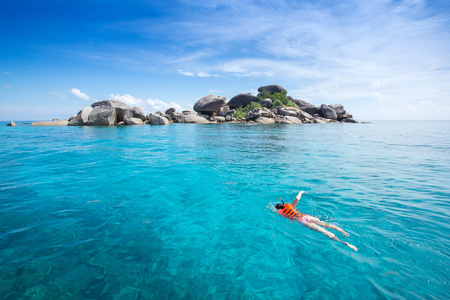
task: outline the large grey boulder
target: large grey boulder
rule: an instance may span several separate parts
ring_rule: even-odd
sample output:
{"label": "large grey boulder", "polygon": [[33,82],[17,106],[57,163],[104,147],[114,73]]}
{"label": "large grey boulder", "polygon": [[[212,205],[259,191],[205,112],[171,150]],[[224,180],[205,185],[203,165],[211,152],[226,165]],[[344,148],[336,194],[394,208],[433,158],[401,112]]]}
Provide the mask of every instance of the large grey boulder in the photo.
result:
{"label": "large grey boulder", "polygon": [[168,125],[169,123],[168,119],[165,117],[159,115],[151,114],[149,116],[149,124],[152,125]]}
{"label": "large grey boulder", "polygon": [[12,121],[5,126],[10,126],[13,127],[18,125],[13,121]]}
{"label": "large grey boulder", "polygon": [[307,113],[312,116],[319,113],[319,108],[314,106],[308,106],[306,107],[301,107],[302,111],[306,112]]}
{"label": "large grey boulder", "polygon": [[178,116],[178,123],[210,123],[208,120],[201,116],[192,114],[184,115],[186,114],[182,114]]}
{"label": "large grey boulder", "polygon": [[55,119],[51,121],[40,121],[34,122],[30,125],[35,126],[67,126],[68,124],[68,120],[63,120]]}
{"label": "large grey boulder", "polygon": [[82,126],[86,124],[88,120],[89,115],[93,109],[92,106],[87,106],[79,112],[78,113],[75,117],[71,117],[69,120],[68,125],[71,126]]}
{"label": "large grey boulder", "polygon": [[279,92],[277,93],[283,93],[287,91],[281,86],[279,85],[268,85],[266,86],[262,86],[258,88],[258,92],[262,93],[264,89],[265,90],[269,93],[272,94]]}
{"label": "large grey boulder", "polygon": [[115,100],[102,100],[104,101],[100,101],[96,102],[91,105],[94,110],[97,107],[105,107],[104,111],[108,110],[105,108],[112,108],[115,110],[116,118],[115,125],[119,122],[124,121],[128,118],[129,118],[133,117],[129,106],[122,102]]}
{"label": "large grey boulder", "polygon": [[[106,126],[115,125],[119,122],[117,120],[118,120],[115,107],[109,106],[95,106],[89,115],[88,119],[85,125],[92,126]],[[123,121],[123,119],[119,121]]]}
{"label": "large grey boulder", "polygon": [[224,106],[222,106],[219,111],[218,116],[222,116],[225,117],[230,111],[230,107],[226,105]]}
{"label": "large grey boulder", "polygon": [[284,115],[283,120],[286,120],[293,124],[298,124],[303,122],[298,118],[293,116],[285,116]]}
{"label": "large grey boulder", "polygon": [[337,115],[334,109],[333,110],[330,106],[323,104],[322,104],[319,110],[319,115],[323,117],[323,118],[335,120],[337,119]]}
{"label": "large grey boulder", "polygon": [[194,105],[193,109],[197,112],[204,114],[211,115],[215,112],[219,112],[220,108],[224,105],[226,101],[226,97],[224,97],[213,95],[208,95],[198,100]]}
{"label": "large grey boulder", "polygon": [[277,112],[280,115],[287,116],[291,116],[296,117],[300,115],[301,110],[297,107],[278,107]]}
{"label": "large grey boulder", "polygon": [[248,120],[255,120],[262,117],[265,118],[270,118],[274,117],[273,112],[267,108],[257,108],[259,109],[255,109],[247,113],[246,118]]}
{"label": "large grey boulder", "polygon": [[261,124],[271,124],[275,123],[275,120],[271,118],[261,117],[257,119],[256,118],[255,122]]}
{"label": "large grey boulder", "polygon": [[252,102],[259,102],[259,98],[253,95],[249,94],[239,94],[230,99],[230,100],[227,105],[232,109],[240,107],[245,107],[251,103]]}
{"label": "large grey boulder", "polygon": [[262,107],[271,108],[273,104],[273,100],[269,98],[268,98],[261,100],[261,105]]}
{"label": "large grey boulder", "polygon": [[182,115],[194,115],[198,116],[199,114],[196,112],[192,110],[183,110]]}
{"label": "large grey boulder", "polygon": [[144,123],[145,122],[141,120],[143,119],[137,118],[128,118],[124,121],[125,125],[143,125]]}
{"label": "large grey boulder", "polygon": [[142,120],[143,122],[146,121],[146,117],[144,111],[139,107],[131,107],[130,110],[132,114],[132,118],[138,118]]}
{"label": "large grey boulder", "polygon": [[300,107],[300,108],[313,106],[313,105],[303,100],[299,99],[292,99],[292,100],[296,105]]}
{"label": "large grey boulder", "polygon": [[165,112],[165,114],[170,115],[174,115],[176,112],[176,108],[172,108],[174,107],[167,109]]}
{"label": "large grey boulder", "polygon": [[306,112],[302,110],[300,113],[300,119],[307,120],[309,120],[313,119],[313,116],[312,116]]}
{"label": "large grey boulder", "polygon": [[335,111],[337,115],[337,119],[342,119],[346,118],[347,114],[347,113],[343,107],[343,105],[341,104],[331,104],[327,106],[331,107],[331,108]]}

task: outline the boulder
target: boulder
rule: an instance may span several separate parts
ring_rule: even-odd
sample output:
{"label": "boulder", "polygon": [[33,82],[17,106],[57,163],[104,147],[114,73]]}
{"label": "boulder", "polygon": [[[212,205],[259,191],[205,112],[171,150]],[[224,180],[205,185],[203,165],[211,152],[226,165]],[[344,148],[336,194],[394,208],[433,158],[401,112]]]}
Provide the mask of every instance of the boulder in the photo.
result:
{"label": "boulder", "polygon": [[92,106],[87,106],[79,112],[78,113],[75,117],[73,115],[69,120],[68,125],[71,126],[82,126],[86,124],[88,120],[89,115],[93,109]]}
{"label": "boulder", "polygon": [[128,118],[123,122],[127,125],[143,125],[144,123],[141,118]]}
{"label": "boulder", "polygon": [[198,100],[194,105],[194,110],[202,114],[212,115],[215,112],[219,112],[220,108],[224,105],[226,101],[226,97],[224,97],[213,95],[208,95]]}
{"label": "boulder", "polygon": [[176,108],[172,108],[174,107],[167,109],[165,112],[165,114],[170,115],[172,115],[176,113]]}
{"label": "boulder", "polygon": [[269,98],[267,98],[262,100],[261,101],[261,106],[264,107],[268,108],[272,107],[273,103],[273,100]]}
{"label": "boulder", "polygon": [[327,106],[331,107],[336,113],[338,120],[343,119],[347,116],[347,112],[344,110],[343,105],[339,104],[331,104]]}
{"label": "boulder", "polygon": [[314,123],[319,124],[325,124],[328,122],[324,120],[325,119],[319,118],[315,118],[314,121]]}
{"label": "boulder", "polygon": [[307,106],[305,107],[300,107],[302,110],[303,111],[307,113],[312,116],[315,114],[318,114],[319,110],[320,109],[314,106]]}
{"label": "boulder", "polygon": [[162,116],[154,114],[150,114],[149,117],[149,124],[152,125],[168,125],[169,123],[168,119]]}
{"label": "boulder", "polygon": [[260,124],[271,124],[275,123],[275,120],[271,118],[261,117],[257,119],[254,121]]}
{"label": "boulder", "polygon": [[300,113],[300,118],[304,120],[308,120],[313,119],[313,116],[312,116],[306,112],[302,110]]}
{"label": "boulder", "polygon": [[284,118],[282,119],[277,123],[286,124],[292,124],[292,122],[287,119]]}
{"label": "boulder", "polygon": [[61,120],[55,119],[51,121],[40,121],[34,122],[30,125],[35,126],[67,126],[68,124],[68,120]]}
{"label": "boulder", "polygon": [[278,107],[277,112],[280,115],[287,116],[291,116],[296,117],[300,115],[301,110],[297,107]]}
{"label": "boulder", "polygon": [[319,115],[324,118],[329,119],[335,120],[337,119],[337,115],[335,111],[330,106],[323,104],[322,104],[319,110]]}
{"label": "boulder", "polygon": [[214,116],[214,121],[219,122],[217,123],[222,123],[226,122],[226,118],[223,116]]}
{"label": "boulder", "polygon": [[203,117],[196,114],[195,115],[191,114],[186,115],[184,114],[178,116],[178,123],[210,123],[208,120]]}
{"label": "boulder", "polygon": [[115,125],[119,122],[124,120],[123,119],[119,121],[118,120],[115,107],[110,106],[95,106],[91,112],[90,113],[87,121],[84,125],[93,126],[106,126]]}
{"label": "boulder", "polygon": [[231,114],[227,114],[225,118],[227,122],[230,122],[234,120],[233,115]]}
{"label": "boulder", "polygon": [[219,111],[218,114],[218,116],[226,116],[230,111],[230,110],[229,106],[225,105],[226,106],[222,106]]}
{"label": "boulder", "polygon": [[13,121],[12,121],[5,126],[10,126],[13,127],[18,125]]}
{"label": "boulder", "polygon": [[182,115],[194,115],[198,116],[198,113],[192,110],[183,110]]}
{"label": "boulder", "polygon": [[[116,119],[115,124],[116,124],[121,121],[125,121],[126,118],[130,118],[133,117],[129,106],[122,102],[114,100],[102,100],[104,101],[99,101],[94,103],[91,105],[94,110],[97,107],[107,107],[114,108],[116,113]],[[105,111],[107,110],[106,108]]]}
{"label": "boulder", "polygon": [[352,118],[346,118],[345,121],[347,123],[358,123],[358,121]]}
{"label": "boulder", "polygon": [[300,119],[296,117],[292,116],[284,116],[282,120],[282,121],[285,120],[289,121],[290,123],[295,124],[302,123]]}
{"label": "boulder", "polygon": [[138,118],[142,120],[143,122],[146,121],[146,117],[144,112],[143,112],[142,108],[138,107],[131,107],[130,110],[132,114],[132,118]]}
{"label": "boulder", "polygon": [[240,107],[245,107],[251,103],[252,102],[259,102],[259,98],[250,94],[239,94],[230,99],[230,100],[227,105],[232,109]]}
{"label": "boulder", "polygon": [[277,93],[283,93],[287,91],[281,86],[279,85],[268,85],[266,86],[262,86],[258,88],[258,92],[262,93],[264,89],[265,90],[269,93],[272,94],[279,92]]}
{"label": "boulder", "polygon": [[313,105],[303,100],[299,99],[292,99],[292,100],[296,105],[300,107],[300,108],[313,106]]}
{"label": "boulder", "polygon": [[255,109],[247,113],[246,118],[246,119],[251,120],[255,120],[262,117],[267,118],[272,118],[273,116],[273,112],[266,108],[257,108],[259,109]]}

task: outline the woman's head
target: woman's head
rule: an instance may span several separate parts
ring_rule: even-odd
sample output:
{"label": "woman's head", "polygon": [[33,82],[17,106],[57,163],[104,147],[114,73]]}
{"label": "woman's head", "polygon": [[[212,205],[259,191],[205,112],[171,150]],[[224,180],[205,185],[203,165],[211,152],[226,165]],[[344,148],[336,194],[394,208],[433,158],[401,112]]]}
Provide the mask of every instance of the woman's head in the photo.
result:
{"label": "woman's head", "polygon": [[276,203],[276,207],[275,205],[276,209],[284,209],[284,204],[278,203],[277,205]]}

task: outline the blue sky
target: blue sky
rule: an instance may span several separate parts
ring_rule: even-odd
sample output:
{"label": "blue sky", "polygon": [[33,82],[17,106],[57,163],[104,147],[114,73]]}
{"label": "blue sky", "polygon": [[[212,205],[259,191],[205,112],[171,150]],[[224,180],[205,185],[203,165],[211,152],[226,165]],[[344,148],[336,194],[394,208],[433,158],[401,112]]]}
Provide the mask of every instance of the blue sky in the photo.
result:
{"label": "blue sky", "polygon": [[132,106],[139,105],[148,113],[174,106],[180,109],[192,108],[195,101],[204,96],[214,94],[230,98],[239,93],[248,92],[255,94],[259,85],[280,84],[295,98],[308,101],[316,105],[340,103],[359,120],[393,119],[450,120],[450,2],[446,0],[364,1],[284,1],[216,0],[206,1],[174,0],[156,1],[134,0],[125,1],[103,0],[42,0],[38,1],[2,0],[0,6],[0,120],[40,120],[69,117],[94,101],[108,99],[122,100]]}

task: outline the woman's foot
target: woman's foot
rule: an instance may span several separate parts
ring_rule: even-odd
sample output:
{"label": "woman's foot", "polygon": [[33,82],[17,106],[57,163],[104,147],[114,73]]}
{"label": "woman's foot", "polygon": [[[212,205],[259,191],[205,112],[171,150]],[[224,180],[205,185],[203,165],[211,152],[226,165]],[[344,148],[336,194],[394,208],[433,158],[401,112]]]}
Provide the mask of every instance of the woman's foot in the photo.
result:
{"label": "woman's foot", "polygon": [[358,249],[354,246],[348,243],[344,243],[353,250],[356,251],[358,251]]}

